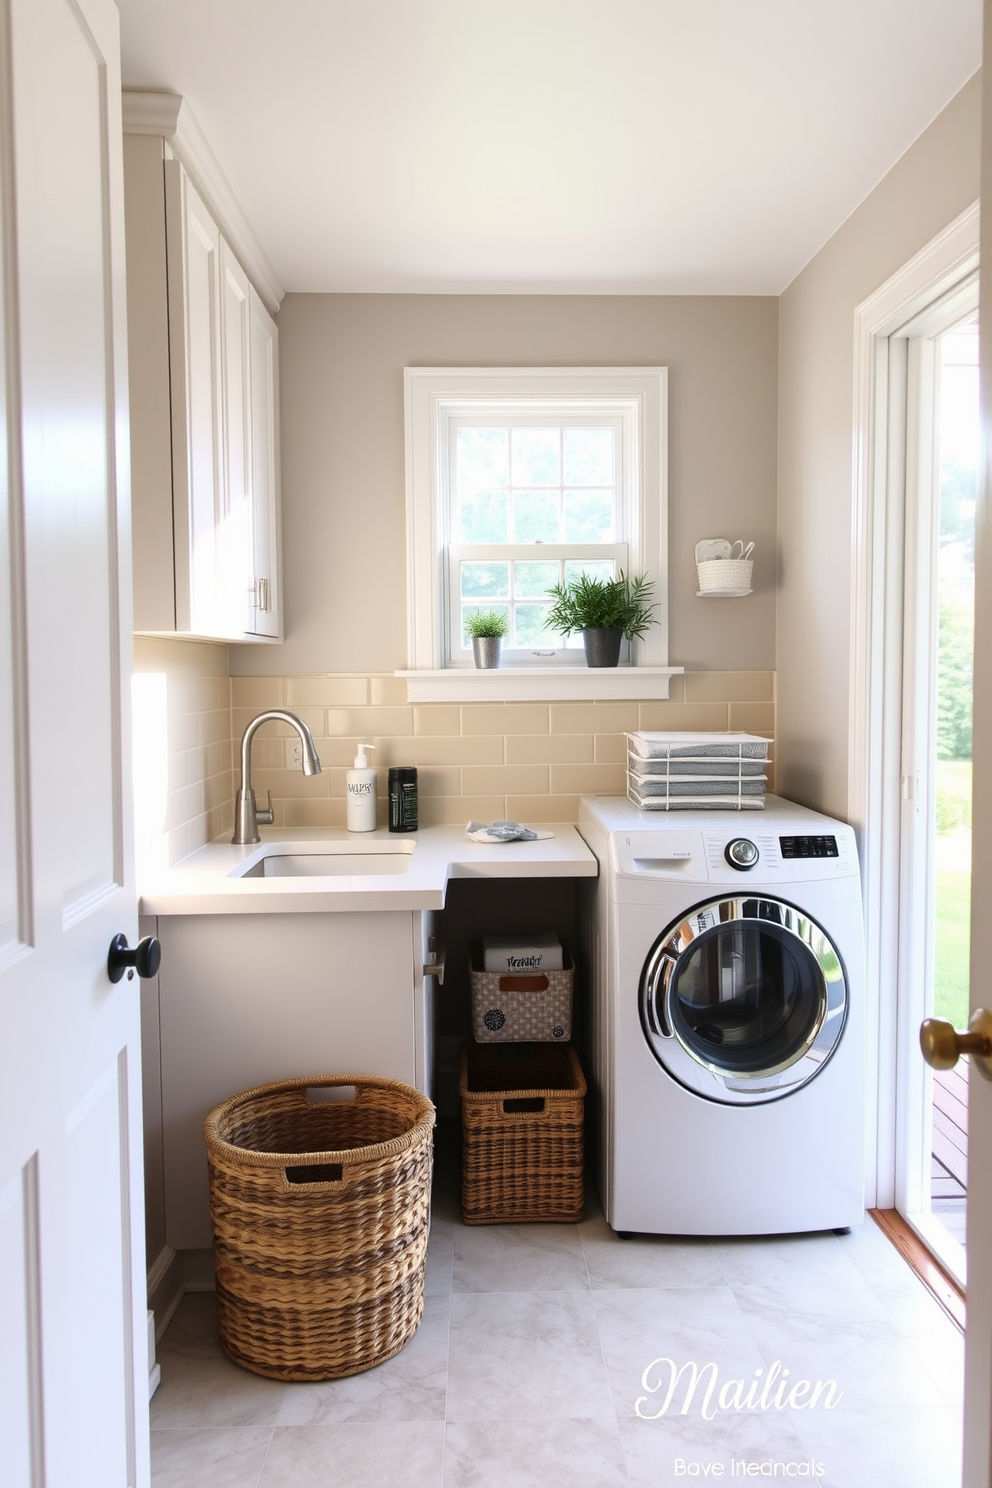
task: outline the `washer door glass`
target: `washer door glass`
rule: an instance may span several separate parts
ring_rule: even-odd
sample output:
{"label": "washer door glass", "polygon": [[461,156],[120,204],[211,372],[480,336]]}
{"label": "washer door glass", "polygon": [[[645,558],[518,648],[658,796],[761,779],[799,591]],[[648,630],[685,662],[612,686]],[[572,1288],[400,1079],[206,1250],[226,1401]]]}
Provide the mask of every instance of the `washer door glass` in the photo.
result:
{"label": "washer door glass", "polygon": [[774,899],[735,897],[702,904],[659,937],[646,963],[641,988],[642,1021],[652,1052],[678,1081],[702,1095],[722,1103],[741,1104],[772,1100],[793,1092],[818,1072],[837,1046],[846,1016],[847,990],[841,959],[821,928],[792,905]]}

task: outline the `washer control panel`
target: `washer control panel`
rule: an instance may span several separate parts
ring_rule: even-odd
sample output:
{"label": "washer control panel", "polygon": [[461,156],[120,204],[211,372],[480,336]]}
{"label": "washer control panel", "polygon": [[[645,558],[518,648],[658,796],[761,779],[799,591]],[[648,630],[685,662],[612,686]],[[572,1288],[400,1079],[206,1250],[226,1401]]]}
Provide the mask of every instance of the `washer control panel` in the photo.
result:
{"label": "washer control panel", "polygon": [[836,835],[803,835],[801,836],[786,836],[779,839],[782,858],[786,860],[813,858],[835,858],[839,855]]}
{"label": "washer control panel", "polygon": [[747,871],[755,867],[759,860],[759,851],[755,843],[746,838],[740,838],[730,841],[725,850],[725,856],[728,863],[734,868],[740,871]]}

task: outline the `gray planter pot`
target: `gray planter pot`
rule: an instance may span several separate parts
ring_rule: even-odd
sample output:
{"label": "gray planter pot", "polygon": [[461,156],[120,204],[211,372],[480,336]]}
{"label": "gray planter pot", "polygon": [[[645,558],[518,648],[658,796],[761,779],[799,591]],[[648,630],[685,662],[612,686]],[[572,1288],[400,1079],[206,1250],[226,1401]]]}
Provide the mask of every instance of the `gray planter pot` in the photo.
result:
{"label": "gray planter pot", "polygon": [[614,667],[618,665],[623,634],[622,629],[591,629],[582,631],[587,667]]}
{"label": "gray planter pot", "polygon": [[483,637],[474,637],[472,641],[474,659],[476,668],[489,669],[496,668],[500,666],[501,637],[495,636],[487,636]]}

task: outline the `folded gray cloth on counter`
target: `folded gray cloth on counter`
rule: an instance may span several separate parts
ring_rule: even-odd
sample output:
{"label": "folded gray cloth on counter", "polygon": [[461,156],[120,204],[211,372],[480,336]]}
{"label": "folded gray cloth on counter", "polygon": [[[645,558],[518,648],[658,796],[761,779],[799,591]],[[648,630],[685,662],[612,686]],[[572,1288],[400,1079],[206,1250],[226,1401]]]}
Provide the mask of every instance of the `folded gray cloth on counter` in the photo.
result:
{"label": "folded gray cloth on counter", "polygon": [[530,829],[520,823],[505,821],[495,821],[490,826],[473,820],[466,825],[466,834],[473,840],[479,842],[497,842],[526,841],[553,838],[553,832]]}

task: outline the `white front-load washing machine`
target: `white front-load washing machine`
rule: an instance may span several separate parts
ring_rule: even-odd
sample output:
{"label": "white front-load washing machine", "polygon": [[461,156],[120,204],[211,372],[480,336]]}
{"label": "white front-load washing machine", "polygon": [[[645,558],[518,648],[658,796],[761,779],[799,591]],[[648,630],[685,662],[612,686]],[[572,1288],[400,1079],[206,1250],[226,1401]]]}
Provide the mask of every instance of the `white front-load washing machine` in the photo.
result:
{"label": "white front-load washing machine", "polygon": [[860,875],[853,829],[842,823],[770,795],[763,812],[695,811],[664,813],[639,810],[624,799],[583,798],[578,829],[600,862],[600,877],[590,892],[585,961],[591,973],[590,1070],[598,1150],[594,1160],[607,1219],[615,1231],[697,1235],[795,1233],[858,1225],[864,1217],[865,1075],[865,983]]}

